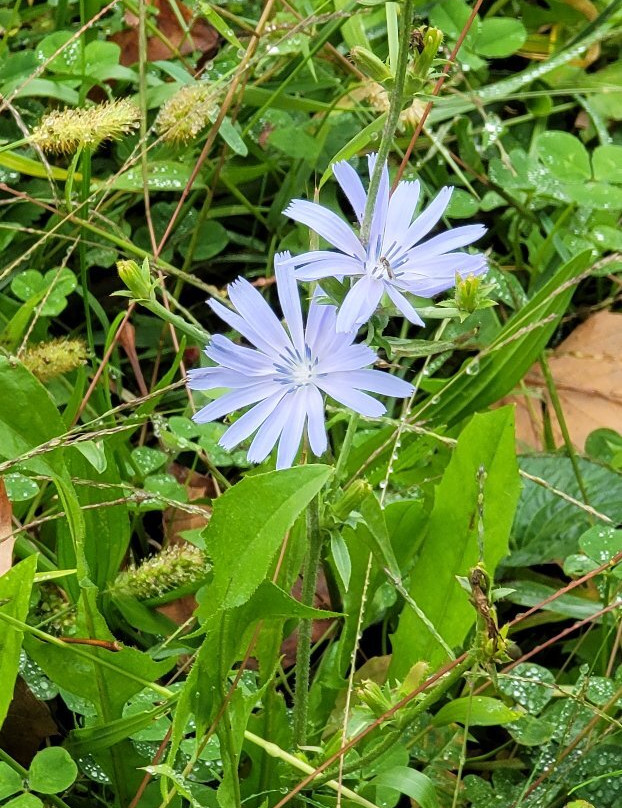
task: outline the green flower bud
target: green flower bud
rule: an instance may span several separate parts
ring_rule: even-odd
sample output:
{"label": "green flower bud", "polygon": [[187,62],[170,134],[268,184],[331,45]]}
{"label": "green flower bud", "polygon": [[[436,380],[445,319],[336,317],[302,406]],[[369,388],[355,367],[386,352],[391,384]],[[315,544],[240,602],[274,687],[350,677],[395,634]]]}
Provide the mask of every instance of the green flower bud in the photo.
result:
{"label": "green flower bud", "polygon": [[333,512],[336,518],[340,521],[345,521],[351,512],[356,510],[364,500],[372,491],[371,485],[365,479],[357,479],[351,484],[333,506]]}
{"label": "green flower bud", "polygon": [[412,38],[416,45],[416,54],[409,71],[412,77],[426,80],[443,40],[443,33],[439,29],[430,27],[423,26],[414,31]]}
{"label": "green flower bud", "polygon": [[351,49],[350,53],[353,60],[358,68],[367,75],[374,80],[381,83],[394,78],[393,74],[388,66],[378,57],[366,48],[360,46],[356,46]]}
{"label": "green flower bud", "polygon": [[146,258],[140,267],[134,260],[121,260],[117,262],[117,268],[119,276],[123,282],[128,288],[131,294],[130,296],[137,300],[155,300],[154,286],[151,277],[148,260]]}

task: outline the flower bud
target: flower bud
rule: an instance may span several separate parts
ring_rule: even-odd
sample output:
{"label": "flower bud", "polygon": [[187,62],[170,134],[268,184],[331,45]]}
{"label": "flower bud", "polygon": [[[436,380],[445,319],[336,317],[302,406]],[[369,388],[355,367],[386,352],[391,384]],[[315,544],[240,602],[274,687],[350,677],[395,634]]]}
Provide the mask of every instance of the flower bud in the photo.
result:
{"label": "flower bud", "polygon": [[372,491],[371,485],[365,479],[357,479],[351,484],[333,506],[333,513],[339,521],[344,521],[352,511],[355,511]]}
{"label": "flower bud", "polygon": [[374,80],[381,83],[394,78],[393,74],[388,66],[378,57],[366,48],[359,46],[354,46],[350,52],[351,56],[357,67]]}
{"label": "flower bud", "polygon": [[479,309],[488,307],[495,305],[495,301],[488,298],[487,294],[494,288],[494,284],[487,284],[482,282],[482,277],[469,276],[463,279],[457,273],[456,277],[455,298],[455,304],[459,311],[470,314]]}
{"label": "flower bud", "polygon": [[443,40],[443,34],[440,29],[423,26],[414,31],[411,40],[416,43],[416,54],[409,71],[412,77],[422,80],[426,80]]}
{"label": "flower bud", "polygon": [[117,262],[117,268],[119,276],[130,292],[132,297],[137,300],[155,300],[154,287],[151,278],[148,260],[146,258],[140,267],[134,260],[121,260]]}

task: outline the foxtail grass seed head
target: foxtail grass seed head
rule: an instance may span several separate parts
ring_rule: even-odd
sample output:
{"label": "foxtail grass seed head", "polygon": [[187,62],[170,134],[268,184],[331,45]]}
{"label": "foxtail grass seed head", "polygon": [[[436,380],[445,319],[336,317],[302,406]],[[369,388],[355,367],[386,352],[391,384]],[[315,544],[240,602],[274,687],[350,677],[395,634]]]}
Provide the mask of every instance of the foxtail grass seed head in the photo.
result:
{"label": "foxtail grass seed head", "polygon": [[139,566],[131,567],[119,576],[114,585],[114,589],[127,592],[140,600],[147,600],[151,598],[160,597],[180,587],[200,582],[210,570],[211,566],[204,552],[195,546],[188,544],[186,545],[173,545],[162,550],[159,554],[148,559]]}
{"label": "foxtail grass seed head", "polygon": [[97,148],[103,141],[118,140],[138,127],[140,118],[139,108],[126,98],[84,108],[68,108],[53,111],[44,116],[31,135],[31,141],[41,147],[46,152],[62,154],[72,154],[82,147]]}
{"label": "foxtail grass seed head", "polygon": [[216,93],[213,87],[206,83],[202,82],[184,86],[163,104],[160,110],[155,123],[157,131],[166,141],[176,144],[187,144],[195,139],[211,120],[211,114],[215,108]]}
{"label": "foxtail grass seed head", "polygon": [[84,364],[87,359],[87,350],[84,341],[80,339],[59,338],[28,347],[22,357],[22,361],[26,368],[42,382],[46,382],[58,376],[66,374]]}

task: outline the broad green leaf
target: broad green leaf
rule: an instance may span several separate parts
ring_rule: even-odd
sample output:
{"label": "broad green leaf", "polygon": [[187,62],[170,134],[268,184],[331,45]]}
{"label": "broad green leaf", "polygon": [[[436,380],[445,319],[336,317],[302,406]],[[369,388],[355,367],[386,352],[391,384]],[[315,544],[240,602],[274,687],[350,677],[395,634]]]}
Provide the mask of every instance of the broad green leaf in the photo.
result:
{"label": "broad green leaf", "polygon": [[479,358],[470,361],[437,392],[413,410],[413,420],[425,417],[437,423],[455,423],[475,411],[480,410],[497,401],[510,392],[531,366],[550,338],[567,306],[579,277],[592,260],[590,250],[578,255],[560,267],[550,280],[539,289],[525,306],[514,314]]}
{"label": "broad green leaf", "polygon": [[371,780],[370,785],[392,789],[411,798],[421,808],[438,808],[439,804],[434,784],[428,776],[414,769],[402,766],[396,766],[382,772]]}
{"label": "broad green leaf", "polygon": [[[24,623],[29,610],[30,596],[36,568],[36,556],[34,554],[13,567],[0,578],[0,614],[5,614]],[[23,634],[20,630],[4,621],[0,621],[0,683],[0,728],[5,719],[13,696],[13,690],[18,671]]]}
{"label": "broad green leaf", "polygon": [[3,808],[44,808],[44,804],[36,795],[29,793],[24,793],[4,804]]}
{"label": "broad green leaf", "polygon": [[609,183],[611,182],[615,183],[622,182],[622,145],[600,145],[595,148],[592,157],[593,173],[596,180]]}
{"label": "broad green leaf", "polygon": [[8,498],[13,502],[18,502],[27,501],[33,498],[38,493],[39,489],[37,482],[22,474],[17,472],[7,474],[3,476]]}
{"label": "broad green leaf", "polygon": [[[592,518],[586,511],[557,495],[548,488],[528,480],[524,480],[520,503],[513,528],[513,550],[505,563],[512,566],[548,563],[577,552],[579,537],[594,524]],[[622,522],[622,482],[621,477],[606,466],[579,457],[578,466],[591,506],[612,519],[615,524]],[[521,458],[520,463],[522,469],[532,475],[545,480],[549,486],[571,496],[579,502],[584,500],[569,458],[558,455]]]}
{"label": "broad green leaf", "polygon": [[70,755],[64,748],[56,746],[43,749],[37,753],[31,763],[28,774],[29,787],[33,790],[43,794],[55,794],[66,790],[75,780],[78,774],[78,768]]}
{"label": "broad green leaf", "polygon": [[[192,171],[192,166],[178,162],[149,160],[146,180],[149,190],[156,191],[182,191],[189,179]],[[143,173],[141,167],[133,167],[115,178],[113,182],[107,185],[110,189],[142,193],[144,185]],[[193,188],[205,188],[205,183],[199,175],[196,179]]]}
{"label": "broad green leaf", "polygon": [[213,514],[205,533],[206,546],[213,563],[214,579],[210,588],[209,601],[217,608],[229,608],[245,603],[265,578],[275,555],[282,542],[286,532],[313,497],[318,493],[332,473],[332,468],[321,465],[308,465],[246,477],[215,501]]}
{"label": "broad green leaf", "polygon": [[0,800],[3,800],[23,789],[23,781],[21,776],[5,762],[0,762]]}
{"label": "broad green leaf", "polygon": [[510,17],[488,18],[481,22],[480,29],[473,46],[477,53],[488,58],[496,58],[509,56],[521,48],[527,38],[527,32],[521,21]]}
{"label": "broad green leaf", "polygon": [[521,711],[511,709],[501,700],[484,696],[469,696],[455,699],[444,705],[435,715],[433,719],[433,725],[440,726],[452,723],[460,723],[466,726],[493,726],[502,725],[514,721],[522,715]]}
{"label": "broad green leaf", "polygon": [[[458,443],[435,494],[433,511],[430,516],[424,542],[411,574],[410,595],[450,647],[459,647],[475,621],[475,611],[455,577],[465,575],[479,561],[478,536],[480,483],[477,477],[482,466],[486,474],[483,484],[483,527],[484,559],[488,571],[492,576],[498,563],[507,553],[509,535],[520,487],[514,444],[514,413],[512,407],[504,407],[488,413],[475,415],[459,436]],[[393,654],[390,675],[402,679],[414,663],[423,659],[435,668],[446,659],[446,653],[410,608],[402,612],[396,633],[392,636]]]}
{"label": "broad green leaf", "polygon": [[539,135],[536,141],[536,153],[541,161],[556,178],[565,182],[580,182],[591,179],[592,174],[588,152],[579,139],[566,132],[558,131],[546,131]]}
{"label": "broad green leaf", "polygon": [[527,662],[518,664],[506,674],[499,676],[498,685],[499,691],[513,699],[530,713],[536,715],[541,712],[553,697],[555,678],[552,672],[548,669],[536,664]]}
{"label": "broad green leaf", "polygon": [[591,528],[584,533],[579,539],[579,546],[582,551],[599,566],[609,561],[622,552],[622,530],[618,530],[608,525],[599,525]]}
{"label": "broad green leaf", "polygon": [[[530,608],[535,606],[557,594],[560,586],[551,586],[537,581],[521,580],[509,580],[506,585],[513,591],[504,598],[509,602]],[[550,602],[541,607],[542,611],[551,612],[555,615],[561,615],[575,619],[583,620],[592,616],[602,609],[603,605],[601,602],[571,594],[557,596]]]}

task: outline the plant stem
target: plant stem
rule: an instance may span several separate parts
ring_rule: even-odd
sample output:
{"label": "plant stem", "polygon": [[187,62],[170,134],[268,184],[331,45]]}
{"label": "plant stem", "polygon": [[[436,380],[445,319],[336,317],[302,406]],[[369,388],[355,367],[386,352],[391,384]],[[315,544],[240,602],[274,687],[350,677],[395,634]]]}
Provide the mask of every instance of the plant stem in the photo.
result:
{"label": "plant stem", "polygon": [[[88,348],[92,358],[95,354],[95,350],[92,320],[89,301],[88,273],[85,236],[82,228],[79,237],[78,251],[79,255],[80,275],[85,316]],[[91,149],[84,146],[81,156],[81,186],[80,199],[82,206],[81,213],[88,219],[88,204],[91,180]]]}
{"label": "plant stem", "polygon": [[[295,745],[300,746],[306,744],[312,631],[312,619],[304,619],[299,622],[296,662],[296,687],[295,692],[293,737]],[[322,537],[320,527],[319,493],[310,502],[307,509],[307,537],[308,549],[304,569],[301,603],[306,606],[313,607],[322,548]]]}
{"label": "plant stem", "polygon": [[401,22],[399,37],[399,45],[394,84],[391,94],[390,105],[377,155],[376,162],[370,180],[361,231],[361,240],[365,244],[369,241],[371,221],[380,184],[383,168],[388,156],[402,109],[406,72],[408,59],[411,23],[413,16],[414,0],[405,0],[402,7]]}
{"label": "plant stem", "polygon": [[565,445],[584,503],[588,506],[590,505],[589,497],[587,491],[579,465],[576,451],[570,436],[554,379],[550,369],[549,363],[543,353],[540,358],[540,365],[555,414],[557,418]]}

